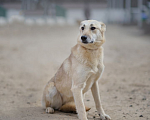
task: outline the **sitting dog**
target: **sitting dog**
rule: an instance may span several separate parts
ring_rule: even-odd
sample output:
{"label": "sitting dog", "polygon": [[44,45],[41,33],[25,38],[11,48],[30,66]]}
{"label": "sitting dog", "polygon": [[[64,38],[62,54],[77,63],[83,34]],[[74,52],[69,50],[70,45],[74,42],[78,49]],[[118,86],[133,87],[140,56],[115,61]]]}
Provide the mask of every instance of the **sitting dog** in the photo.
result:
{"label": "sitting dog", "polygon": [[109,120],[111,119],[103,110],[100,98],[98,82],[104,70],[103,57],[103,49],[102,45],[105,41],[105,36],[106,26],[104,23],[96,21],[97,20],[86,20],[81,22],[80,29],[80,34],[77,40],[77,44],[72,48],[70,56],[65,60],[53,78],[46,85],[43,93],[42,104],[46,109],[47,114],[48,113],[54,113],[55,108],[56,109],[65,112],[77,112],[80,120],[88,120],[86,115],[86,111],[90,109],[84,105],[84,94],[90,89],[91,89],[94,99],[97,111],[99,115],[102,120]]}

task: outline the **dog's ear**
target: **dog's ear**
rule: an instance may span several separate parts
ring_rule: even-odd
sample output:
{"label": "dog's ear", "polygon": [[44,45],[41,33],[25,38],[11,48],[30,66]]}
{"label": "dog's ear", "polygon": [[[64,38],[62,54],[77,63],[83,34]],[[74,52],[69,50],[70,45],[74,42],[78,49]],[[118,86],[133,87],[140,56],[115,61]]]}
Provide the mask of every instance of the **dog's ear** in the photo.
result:
{"label": "dog's ear", "polygon": [[106,25],[102,22],[100,22],[101,27],[101,31],[104,32],[106,31]]}
{"label": "dog's ear", "polygon": [[78,25],[79,26],[80,26],[82,21],[80,20],[76,20],[76,21]]}

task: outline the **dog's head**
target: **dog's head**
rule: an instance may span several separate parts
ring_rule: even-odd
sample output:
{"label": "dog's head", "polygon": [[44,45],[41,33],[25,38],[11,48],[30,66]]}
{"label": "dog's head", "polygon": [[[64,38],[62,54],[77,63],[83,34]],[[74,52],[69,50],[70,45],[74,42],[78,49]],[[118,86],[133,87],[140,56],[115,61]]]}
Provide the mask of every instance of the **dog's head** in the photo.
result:
{"label": "dog's head", "polygon": [[105,41],[105,34],[104,34],[106,30],[106,25],[104,23],[96,21],[97,20],[84,20],[86,21],[82,21],[80,27],[80,34],[78,38],[78,44],[79,44],[85,47],[85,48],[92,49],[96,49],[100,47]]}

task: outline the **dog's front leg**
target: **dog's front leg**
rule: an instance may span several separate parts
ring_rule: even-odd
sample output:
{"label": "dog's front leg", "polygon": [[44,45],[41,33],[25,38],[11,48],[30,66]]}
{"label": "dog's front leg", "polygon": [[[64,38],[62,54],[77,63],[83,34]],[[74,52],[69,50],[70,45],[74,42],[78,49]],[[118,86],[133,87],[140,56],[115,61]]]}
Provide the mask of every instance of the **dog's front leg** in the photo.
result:
{"label": "dog's front leg", "polygon": [[85,107],[83,99],[82,88],[76,87],[74,87],[70,90],[72,90],[74,98],[77,111],[79,119],[82,120],[88,120],[86,114]]}
{"label": "dog's front leg", "polygon": [[94,99],[97,111],[98,111],[98,113],[102,120],[109,120],[112,119],[108,116],[110,115],[105,114],[104,110],[103,110],[100,98],[99,90],[98,81],[96,81],[93,85],[91,89]]}

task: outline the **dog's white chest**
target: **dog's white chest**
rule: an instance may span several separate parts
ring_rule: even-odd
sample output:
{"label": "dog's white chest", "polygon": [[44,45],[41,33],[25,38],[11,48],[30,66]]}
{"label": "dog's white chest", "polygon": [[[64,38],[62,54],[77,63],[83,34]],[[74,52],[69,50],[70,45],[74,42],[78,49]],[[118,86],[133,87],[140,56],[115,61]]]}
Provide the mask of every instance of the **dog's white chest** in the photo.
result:
{"label": "dog's white chest", "polygon": [[85,93],[90,89],[91,89],[92,86],[95,81],[99,80],[103,71],[104,67],[103,67],[99,65],[98,67],[98,71],[94,74],[92,74],[86,82],[85,84],[86,84],[83,90],[83,93]]}
{"label": "dog's white chest", "polygon": [[91,89],[92,86],[95,81],[99,80],[100,77],[103,71],[101,68],[99,68],[96,74],[92,74],[86,82],[85,88],[83,89],[83,93],[87,92],[90,88]]}
{"label": "dog's white chest", "polygon": [[85,93],[90,89],[91,89],[92,86],[95,80],[93,79],[89,79],[86,81],[86,85],[84,89],[83,88],[83,93]]}

